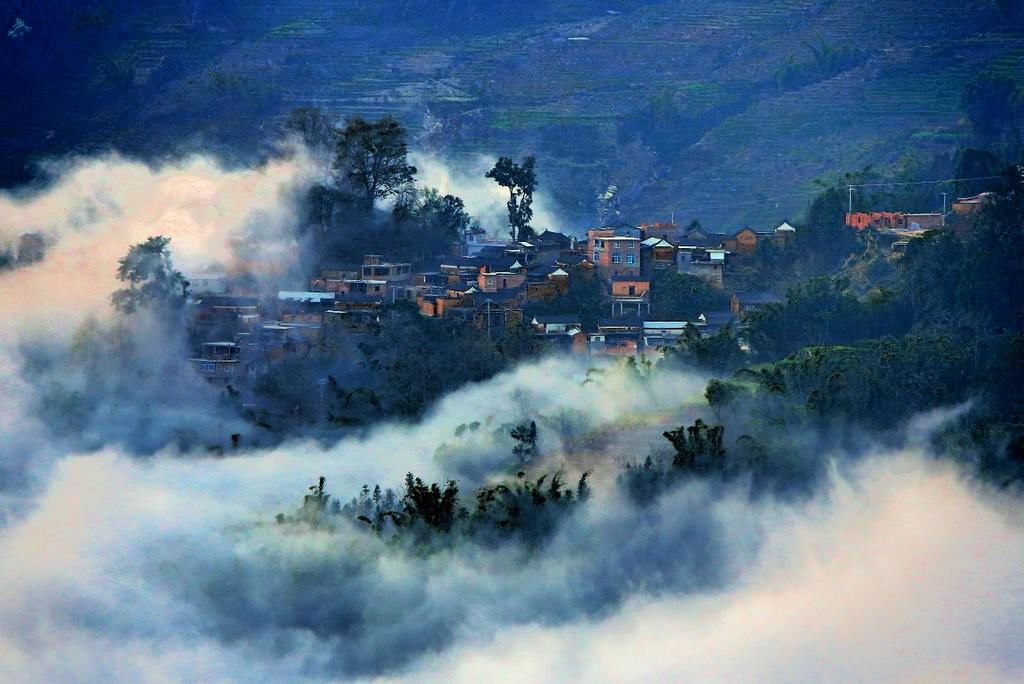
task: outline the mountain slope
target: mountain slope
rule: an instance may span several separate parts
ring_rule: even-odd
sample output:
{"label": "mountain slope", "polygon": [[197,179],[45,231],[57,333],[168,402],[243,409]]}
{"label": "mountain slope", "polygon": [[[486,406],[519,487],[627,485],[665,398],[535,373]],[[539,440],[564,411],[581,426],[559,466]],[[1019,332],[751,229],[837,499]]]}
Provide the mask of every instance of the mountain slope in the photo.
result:
{"label": "mountain slope", "polygon": [[881,0],[872,4],[843,0],[726,0],[627,2],[426,3],[420,0],[391,0],[376,3],[297,0],[254,7],[242,3],[160,0],[140,8],[124,0],[85,6],[54,0],[39,0],[0,16],[6,31],[20,15],[33,30],[0,39],[6,105],[0,113],[0,173],[7,184],[25,179],[28,158],[113,145],[140,154],[209,147],[247,159],[259,154],[290,107],[317,104],[340,116],[395,113],[410,125],[419,146],[453,160],[476,154],[537,154],[542,186],[557,201],[568,227],[580,228],[596,220],[594,198],[611,183],[618,186],[622,215],[636,220],[697,217],[722,231],[748,221],[760,226],[799,213],[815,178],[863,166],[951,152],[964,135],[959,99],[962,86],[985,68],[1024,77],[1024,27],[991,2]]}

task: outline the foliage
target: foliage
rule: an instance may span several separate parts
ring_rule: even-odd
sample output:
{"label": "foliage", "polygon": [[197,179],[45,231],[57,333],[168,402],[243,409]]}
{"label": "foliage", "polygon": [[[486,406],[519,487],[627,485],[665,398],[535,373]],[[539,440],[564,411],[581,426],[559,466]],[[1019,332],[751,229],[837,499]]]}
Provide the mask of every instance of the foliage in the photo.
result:
{"label": "foliage", "polygon": [[581,325],[588,329],[595,328],[602,317],[607,315],[606,299],[607,294],[599,279],[592,273],[576,272],[570,278],[568,290],[563,294],[552,299],[527,303],[526,308],[527,317],[542,315],[571,314],[579,316]]}
{"label": "foliage", "polygon": [[817,43],[806,41],[802,44],[811,52],[812,60],[800,62],[792,54],[776,74],[776,80],[780,90],[794,90],[832,77],[864,63],[868,57],[866,51],[855,48],[841,48],[830,45],[819,34]]}
{"label": "foliage", "polygon": [[535,458],[538,454],[537,439],[538,435],[536,422],[532,420],[527,424],[523,423],[516,426],[509,433],[515,442],[513,453],[521,465],[527,464]]}
{"label": "foliage", "polygon": [[505,361],[493,343],[473,327],[455,320],[423,317],[413,306],[395,304],[390,310],[374,342],[363,346],[371,368],[380,374],[379,396],[388,411],[402,415],[416,415],[423,411],[433,399],[466,383],[489,378],[504,366]]}
{"label": "foliage", "polygon": [[651,318],[657,320],[692,320],[704,312],[723,309],[727,304],[727,298],[723,292],[712,287],[699,278],[690,275],[682,274],[672,271],[664,270],[655,272],[651,286]]}
{"label": "foliage", "polygon": [[493,168],[486,173],[485,177],[492,179],[510,192],[507,206],[511,237],[513,241],[528,240],[534,236],[534,231],[530,225],[533,215],[532,205],[533,193],[536,188],[535,157],[527,156],[520,165],[507,157],[500,157]]}
{"label": "foliage", "polygon": [[694,477],[722,477],[729,474],[724,445],[724,427],[720,425],[709,425],[699,418],[691,426],[682,426],[662,434],[672,444],[674,452],[670,459],[650,454],[643,462],[626,462],[618,479],[619,486],[637,503],[648,504],[654,501],[658,496],[684,479]]}
{"label": "foliage", "polygon": [[998,73],[986,72],[978,75],[964,86],[962,97],[962,106],[979,142],[984,146],[1001,144],[1020,145],[1020,125],[1024,115],[1024,92],[1011,76]]}
{"label": "foliage", "polygon": [[880,292],[862,302],[850,290],[846,279],[821,276],[798,284],[789,289],[785,303],[768,305],[747,315],[745,320],[749,329],[749,341],[754,354],[763,359],[781,358],[805,346],[845,343],[874,336],[905,332],[909,326],[909,317],[898,315],[904,313],[901,300]]}
{"label": "foliage", "polygon": [[111,294],[111,302],[117,310],[125,314],[131,314],[141,309],[154,309],[164,312],[181,308],[187,296],[189,284],[180,272],[174,269],[168,248],[171,238],[160,236],[154,236],[141,243],[132,246],[124,258],[120,258],[117,273],[118,280],[129,285]]}
{"label": "foliage", "polygon": [[315,527],[330,527],[346,519],[378,535],[386,534],[398,542],[407,542],[426,551],[442,548],[460,539],[491,546],[514,540],[531,545],[541,544],[554,532],[561,520],[572,513],[576,505],[585,503],[590,497],[589,473],[581,474],[575,490],[566,486],[562,473],[558,472],[532,480],[521,470],[512,480],[481,487],[475,492],[473,509],[467,509],[460,500],[457,482],[429,483],[410,473],[405,476],[404,491],[400,497],[392,490],[364,485],[358,495],[343,507],[325,491],[325,477],[320,477],[319,484],[310,487],[301,507],[294,516],[279,514],[275,517],[279,524],[302,523]]}
{"label": "foliage", "polygon": [[448,194],[441,196],[435,189],[421,191],[419,203],[414,207],[412,212],[419,227],[418,241],[421,245],[425,254],[438,254],[444,252],[448,246],[457,241],[469,226],[472,219],[466,211],[464,202],[461,198]]}
{"label": "foliage", "polygon": [[[845,216],[848,206],[847,189],[839,185],[826,189],[813,200],[807,211],[804,224],[798,227],[796,234],[796,248],[801,256],[801,265],[805,272],[811,275],[833,272],[844,260],[858,248],[857,235],[845,225]],[[861,177],[856,175],[848,175],[840,182],[845,183],[861,182]]]}
{"label": "foliage", "polygon": [[663,349],[664,355],[661,362],[668,366],[687,366],[715,372],[728,372],[745,363],[745,355],[741,348],[740,343],[732,326],[724,326],[713,335],[705,336],[693,325],[688,324],[675,345]]}
{"label": "foliage", "polygon": [[328,154],[334,149],[339,132],[329,115],[321,109],[313,107],[302,107],[291,111],[284,125],[284,130],[295,136],[314,154],[319,156]]}
{"label": "foliage", "polygon": [[358,117],[347,120],[345,126],[337,135],[336,154],[333,166],[339,180],[339,186],[349,188],[363,208],[372,209],[374,201],[396,195],[413,182],[417,169],[407,161],[408,150],[405,129],[395,118],[388,116],[380,120],[371,122]]}
{"label": "foliage", "polygon": [[1019,285],[1024,277],[1024,261],[1013,253],[1011,246],[1021,244],[1024,232],[1024,168],[1015,167],[1007,171],[1002,186],[990,202],[968,220],[962,230],[963,238],[951,231],[936,231],[921,239],[911,241],[899,265],[902,288],[909,300],[919,321],[931,324],[947,324],[955,321],[957,326],[990,327],[995,331],[1007,329],[1020,330],[1024,325],[1024,296]]}

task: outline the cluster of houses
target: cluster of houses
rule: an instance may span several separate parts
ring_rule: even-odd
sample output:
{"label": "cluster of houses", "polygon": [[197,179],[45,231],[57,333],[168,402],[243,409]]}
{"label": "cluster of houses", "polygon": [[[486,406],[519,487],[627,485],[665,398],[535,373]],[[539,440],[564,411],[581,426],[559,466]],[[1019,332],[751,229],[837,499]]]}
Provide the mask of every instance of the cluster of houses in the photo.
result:
{"label": "cluster of houses", "polygon": [[[671,222],[603,226],[588,230],[583,238],[547,230],[524,242],[493,241],[478,227],[468,228],[448,254],[418,268],[371,253],[355,265],[324,260],[303,290],[281,290],[273,300],[234,292],[225,273],[189,274],[192,292],[190,331],[199,352],[192,361],[198,372],[213,383],[231,385],[286,358],[304,354],[315,347],[330,349],[335,356],[359,362],[359,344],[368,341],[390,303],[408,302],[424,316],[457,320],[497,339],[523,326],[547,346],[573,353],[601,356],[657,355],[659,349],[675,344],[690,326],[701,335],[712,335],[727,325],[742,325],[744,315],[781,299],[774,293],[733,291],[728,309],[702,312],[692,320],[655,320],[651,315],[652,284],[659,272],[686,274],[727,292],[731,265],[749,260],[765,242],[786,250],[795,243],[796,229],[786,222],[763,232],[746,227],[729,234],[707,232],[696,224],[685,228]],[[894,254],[912,237],[946,225],[944,213],[848,212],[844,221],[852,230],[871,230],[894,237]],[[532,304],[559,299],[578,278],[597,278],[604,288],[607,315],[588,327],[577,310],[547,315],[531,315]],[[988,194],[959,199],[952,206],[954,216],[969,214],[988,200]]]}
{"label": "cluster of houses", "polygon": [[[232,291],[229,277],[221,273],[191,273],[190,331],[199,353],[191,360],[197,371],[214,384],[237,386],[247,378],[290,356],[301,356],[317,345],[357,362],[359,343],[366,342],[390,303],[409,302],[424,316],[453,319],[476,328],[494,340],[525,324],[537,339],[554,348],[581,354],[627,356],[652,353],[677,341],[689,324],[706,336],[741,319],[744,312],[776,299],[767,294],[734,293],[730,310],[704,312],[694,320],[651,320],[651,280],[659,270],[694,275],[717,289],[725,287],[727,264],[752,256],[763,239],[784,246],[791,244],[796,230],[786,222],[769,232],[746,228],[728,235],[681,229],[671,222],[600,227],[587,231],[585,239],[547,230],[525,242],[490,242],[478,228],[470,228],[449,254],[415,270],[409,262],[392,262],[382,255],[367,254],[359,265],[324,261],[303,290],[279,291],[274,301]],[[528,316],[531,304],[553,300],[566,293],[575,278],[598,278],[604,288],[608,314],[595,326],[585,327],[578,311]]]}

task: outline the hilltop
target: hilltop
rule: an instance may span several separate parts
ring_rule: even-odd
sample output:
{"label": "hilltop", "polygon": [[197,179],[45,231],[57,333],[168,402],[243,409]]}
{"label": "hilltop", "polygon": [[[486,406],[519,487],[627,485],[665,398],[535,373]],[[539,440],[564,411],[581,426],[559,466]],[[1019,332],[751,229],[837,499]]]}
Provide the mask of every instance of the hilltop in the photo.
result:
{"label": "hilltop", "polygon": [[[698,218],[720,230],[793,218],[806,205],[814,180],[872,164],[910,168],[954,151],[966,133],[959,99],[964,85],[984,70],[1024,78],[1024,22],[999,0],[859,3],[852,0],[741,0],[487,3],[390,0],[375,3],[299,0],[249,7],[245,3],[159,0],[142,6],[118,0],[88,4],[51,0],[17,6],[0,17],[4,107],[0,114],[0,181],[9,186],[31,178],[31,159],[114,147],[145,156],[185,149],[214,149],[230,158],[249,161],[266,153],[283,117],[295,106],[318,105],[339,116],[397,114],[416,135],[418,147],[454,162],[479,154],[538,155],[542,188],[555,199],[569,230],[595,222],[595,196],[611,184],[617,185],[619,207],[627,219]],[[13,30],[18,16],[30,30]]]}

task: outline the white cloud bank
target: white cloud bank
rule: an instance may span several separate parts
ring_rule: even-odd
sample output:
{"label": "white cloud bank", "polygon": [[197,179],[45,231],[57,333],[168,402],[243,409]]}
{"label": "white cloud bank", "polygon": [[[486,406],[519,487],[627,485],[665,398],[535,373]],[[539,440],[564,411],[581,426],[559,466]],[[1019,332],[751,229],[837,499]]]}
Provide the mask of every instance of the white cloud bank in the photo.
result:
{"label": "white cloud bank", "polygon": [[76,159],[53,164],[56,181],[44,190],[28,195],[0,194],[0,243],[14,244],[23,232],[41,232],[50,244],[43,262],[0,273],[0,316],[4,321],[0,342],[8,344],[28,331],[65,336],[89,315],[105,316],[109,311],[109,294],[120,286],[115,277],[117,262],[132,245],[159,234],[173,238],[170,247],[176,268],[183,271],[202,269],[212,262],[231,263],[234,242],[259,237],[263,257],[271,258],[292,239],[294,219],[294,192],[308,180],[310,169],[301,157],[275,161],[254,169],[227,170],[210,157],[194,156],[154,166],[112,155],[100,158]]}
{"label": "white cloud bank", "polygon": [[[141,463],[109,453],[63,461],[34,514],[0,535],[0,676],[5,681],[275,681],[340,680],[376,672],[404,681],[787,682],[1015,682],[1024,677],[1024,658],[1016,642],[1024,623],[1024,541],[1019,502],[968,486],[954,471],[911,453],[879,454],[845,477],[834,473],[828,492],[807,504],[750,503],[738,494],[715,500],[701,500],[700,486],[685,488],[642,517],[622,513],[621,502],[600,499],[534,560],[464,550],[420,560],[373,547],[373,540],[353,532],[286,534],[274,527],[243,524],[272,513],[302,469],[300,453],[275,452],[252,458]],[[726,585],[695,590],[670,559],[692,553],[676,535],[684,518],[703,516],[723,549],[703,560],[728,566]],[[624,600],[594,614],[582,603],[603,577],[623,572]],[[651,580],[660,571],[679,574],[667,583]],[[531,611],[544,624],[528,624]]]}
{"label": "white cloud bank", "polygon": [[[423,188],[436,188],[442,195],[450,194],[463,198],[468,213],[475,218],[496,239],[508,239],[507,190],[484,176],[494,165],[496,158],[480,155],[457,162],[447,162],[426,154],[415,152],[410,154],[410,162],[417,167],[417,184]],[[539,178],[539,186],[534,195],[533,209],[534,217],[531,224],[539,233],[546,229],[565,231],[564,222],[559,219],[555,208],[543,188],[543,178]]]}

